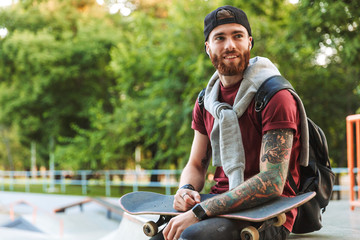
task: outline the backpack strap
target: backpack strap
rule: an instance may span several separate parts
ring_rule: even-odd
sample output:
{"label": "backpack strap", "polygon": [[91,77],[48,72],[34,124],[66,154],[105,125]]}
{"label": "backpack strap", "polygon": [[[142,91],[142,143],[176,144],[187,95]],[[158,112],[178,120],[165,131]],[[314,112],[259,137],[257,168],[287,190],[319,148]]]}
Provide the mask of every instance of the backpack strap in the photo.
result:
{"label": "backpack strap", "polygon": [[201,110],[202,111],[204,107],[204,100],[206,88],[204,88],[198,95],[198,103]]}
{"label": "backpack strap", "polygon": [[[295,91],[290,82],[280,75],[276,75],[271,77],[264,81],[260,87],[259,88],[255,96],[255,110],[257,113],[258,120],[261,125],[262,121],[262,117],[261,112],[266,106],[269,102],[272,97],[279,91],[282,90],[287,89]],[[297,195],[299,191],[293,178],[291,174],[289,172],[288,177],[289,183],[291,187],[295,192]]]}
{"label": "backpack strap", "polygon": [[279,91],[285,89],[289,89],[294,90],[294,89],[290,83],[290,82],[280,75],[276,75],[267,79],[262,83],[257,92],[255,96],[255,111],[259,113],[264,109],[272,97]]}

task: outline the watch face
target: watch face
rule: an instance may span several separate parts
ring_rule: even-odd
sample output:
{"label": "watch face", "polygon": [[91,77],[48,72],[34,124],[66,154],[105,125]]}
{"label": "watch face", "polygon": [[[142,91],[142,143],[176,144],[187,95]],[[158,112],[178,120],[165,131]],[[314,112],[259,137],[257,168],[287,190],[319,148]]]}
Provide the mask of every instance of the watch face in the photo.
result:
{"label": "watch face", "polygon": [[199,220],[203,220],[207,218],[206,212],[205,211],[200,204],[196,204],[194,208],[192,210],[195,215]]}

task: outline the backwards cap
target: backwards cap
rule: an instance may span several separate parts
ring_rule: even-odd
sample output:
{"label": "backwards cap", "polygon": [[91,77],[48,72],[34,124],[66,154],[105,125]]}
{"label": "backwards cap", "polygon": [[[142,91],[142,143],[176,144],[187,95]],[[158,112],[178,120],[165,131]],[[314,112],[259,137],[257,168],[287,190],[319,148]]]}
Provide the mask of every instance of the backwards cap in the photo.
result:
{"label": "backwards cap", "polygon": [[[210,13],[205,17],[204,24],[204,31],[205,41],[207,41],[210,34],[213,29],[220,25],[225,24],[233,23],[237,23],[245,27],[248,32],[249,36],[252,36],[251,31],[250,25],[246,15],[244,11],[235,7],[227,5],[227,6],[220,7]],[[234,14],[232,15],[234,16],[227,18],[217,20],[217,13],[221,10],[227,10]],[[254,41],[252,38],[252,48],[254,45]]]}

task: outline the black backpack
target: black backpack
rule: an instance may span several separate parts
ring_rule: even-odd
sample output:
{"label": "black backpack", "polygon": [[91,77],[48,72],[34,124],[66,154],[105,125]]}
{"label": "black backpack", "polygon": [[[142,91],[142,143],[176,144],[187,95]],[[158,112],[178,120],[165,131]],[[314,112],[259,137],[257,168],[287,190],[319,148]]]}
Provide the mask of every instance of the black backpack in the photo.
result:
{"label": "black backpack", "polygon": [[[312,120],[308,118],[309,142],[309,165],[306,167],[300,166],[300,185],[298,189],[290,173],[288,174],[288,178],[290,185],[294,191],[298,194],[314,191],[316,192],[316,196],[311,200],[298,208],[298,214],[295,221],[292,232],[295,233],[306,233],[316,231],[322,228],[321,219],[321,213],[324,213],[325,209],[328,204],[331,197],[335,176],[331,169],[327,142],[325,135],[321,128],[316,125]],[[283,89],[287,89],[295,92],[292,86],[286,79],[281,76],[275,76],[266,80],[259,88],[255,96],[255,110],[258,114],[258,117],[261,121],[261,112],[265,107],[274,94]]]}
{"label": "black backpack", "polygon": [[[321,221],[321,213],[324,213],[325,209],[328,204],[331,197],[335,176],[331,169],[326,138],[324,132],[312,120],[308,118],[309,142],[309,165],[306,167],[300,166],[300,185],[298,189],[290,173],[288,174],[288,178],[290,185],[296,194],[300,194],[312,191],[316,191],[316,196],[311,200],[298,208],[298,214],[295,221],[292,232],[295,233],[307,233],[319,230],[322,226]],[[258,114],[258,118],[261,123],[261,112],[266,106],[272,97],[280,90],[287,89],[295,92],[291,84],[286,79],[281,76],[273,76],[265,81],[258,90],[255,96],[255,110]],[[203,109],[204,102],[205,88],[199,93],[198,100],[200,108]]]}

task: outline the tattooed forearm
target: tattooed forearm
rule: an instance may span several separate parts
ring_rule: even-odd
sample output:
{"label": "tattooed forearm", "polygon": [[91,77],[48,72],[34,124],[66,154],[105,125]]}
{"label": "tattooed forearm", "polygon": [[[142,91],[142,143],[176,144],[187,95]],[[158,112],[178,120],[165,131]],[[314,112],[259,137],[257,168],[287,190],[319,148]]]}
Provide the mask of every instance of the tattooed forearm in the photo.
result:
{"label": "tattooed forearm", "polygon": [[202,205],[209,216],[213,216],[236,211],[256,206],[269,200],[281,194],[286,180],[292,146],[293,138],[293,132],[289,129],[282,129],[269,131],[263,136],[260,157],[260,173],[259,173],[234,189],[230,191],[210,199],[202,203]]}
{"label": "tattooed forearm", "polygon": [[242,209],[247,209],[256,206],[269,200],[273,197],[277,196],[276,193],[280,191],[278,188],[279,182],[273,180],[278,178],[274,175],[277,175],[276,171],[271,171],[267,173],[260,173],[252,178],[248,180],[233,190],[217,196],[210,199],[202,203],[203,208],[204,208],[209,216],[214,216],[232,212],[238,211]]}

